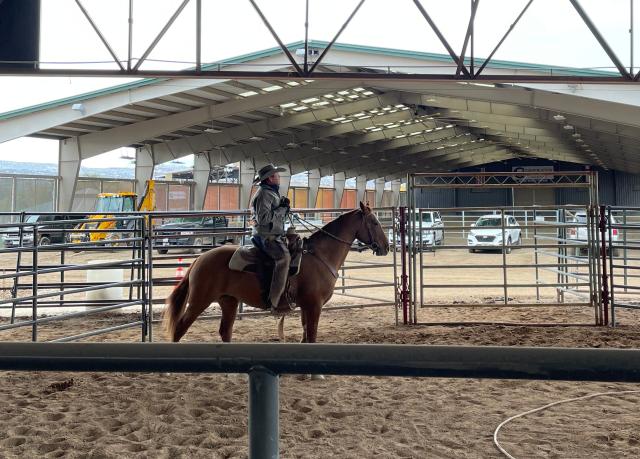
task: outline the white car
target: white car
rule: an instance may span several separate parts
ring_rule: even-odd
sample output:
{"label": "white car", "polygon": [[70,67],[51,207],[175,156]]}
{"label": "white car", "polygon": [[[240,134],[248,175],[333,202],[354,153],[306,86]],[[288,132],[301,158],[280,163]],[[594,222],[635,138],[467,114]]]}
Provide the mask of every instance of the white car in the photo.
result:
{"label": "white car", "polygon": [[[444,226],[439,212],[435,211],[425,211],[415,214],[415,232],[416,236],[414,240],[419,250],[432,249],[436,245],[442,245],[444,241]],[[400,250],[401,242],[400,235],[397,230],[395,236],[395,242],[393,239],[393,231],[389,229],[388,238],[392,243],[396,250]],[[408,233],[405,237],[405,244],[409,249],[409,240]],[[418,215],[421,215],[422,222],[421,224]],[[407,230],[409,230],[409,224],[407,224]]]}
{"label": "white car", "polygon": [[504,215],[504,234],[500,216],[499,214],[482,215],[472,226],[472,228],[467,237],[467,244],[469,248],[469,252],[474,252],[477,250],[493,250],[502,248],[504,245],[506,253],[511,253],[511,249],[513,245],[521,245],[521,230],[518,223],[514,217],[510,215]]}
{"label": "white car", "polygon": [[[587,251],[586,244],[588,241],[588,232],[586,226],[582,226],[580,227],[568,227],[566,235],[567,239],[576,241],[581,244],[575,251],[575,255],[579,256],[583,254]],[[586,211],[578,211],[573,216],[573,218],[569,218],[569,222],[577,223],[582,225],[587,225],[587,218]],[[619,232],[617,228],[611,228],[611,241],[613,246],[615,246],[619,239]],[[612,214],[611,217],[611,224],[614,225],[619,224]],[[608,228],[605,234],[605,241],[608,242],[610,238]],[[617,249],[614,249],[613,255],[617,257]],[[598,232],[600,231],[598,227]]]}

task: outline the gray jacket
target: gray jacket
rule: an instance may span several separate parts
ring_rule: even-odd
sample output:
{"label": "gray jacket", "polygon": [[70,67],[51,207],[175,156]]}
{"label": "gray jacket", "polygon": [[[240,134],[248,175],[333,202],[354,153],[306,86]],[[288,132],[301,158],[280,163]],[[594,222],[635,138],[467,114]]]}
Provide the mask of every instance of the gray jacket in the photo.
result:
{"label": "gray jacket", "polygon": [[281,197],[271,188],[262,184],[256,192],[251,201],[252,216],[255,221],[253,228],[252,234],[263,237],[270,236],[277,236],[285,234],[284,224],[288,208],[280,207]]}

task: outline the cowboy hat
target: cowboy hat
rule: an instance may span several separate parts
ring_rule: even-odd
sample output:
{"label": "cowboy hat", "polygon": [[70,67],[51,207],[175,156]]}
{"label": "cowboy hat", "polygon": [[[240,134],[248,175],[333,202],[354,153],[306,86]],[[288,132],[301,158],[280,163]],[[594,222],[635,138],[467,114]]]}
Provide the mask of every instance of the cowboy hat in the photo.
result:
{"label": "cowboy hat", "polygon": [[272,176],[277,173],[282,172],[288,171],[282,167],[277,167],[272,164],[269,164],[261,168],[259,171],[258,171],[253,183],[261,182]]}

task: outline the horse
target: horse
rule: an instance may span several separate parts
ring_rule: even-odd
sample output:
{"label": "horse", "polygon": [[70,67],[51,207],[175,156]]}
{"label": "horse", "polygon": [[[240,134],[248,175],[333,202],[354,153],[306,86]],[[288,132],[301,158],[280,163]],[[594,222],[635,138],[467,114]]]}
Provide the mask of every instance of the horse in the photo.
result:
{"label": "horse", "polygon": [[[303,332],[302,343],[315,343],[322,308],[332,297],[339,270],[344,262],[353,243],[357,239],[379,256],[385,256],[389,250],[389,242],[380,224],[369,206],[360,202],[360,207],[340,216],[312,234],[306,241],[299,272],[292,286],[295,302],[299,306]],[[183,278],[166,300],[163,323],[168,339],[173,342],[178,342],[201,313],[213,302],[218,302],[222,311],[219,332],[222,342],[230,342],[239,302],[261,309],[267,309],[261,294],[258,277],[254,273],[229,270],[229,262],[238,246],[225,245],[203,253],[191,265]]]}

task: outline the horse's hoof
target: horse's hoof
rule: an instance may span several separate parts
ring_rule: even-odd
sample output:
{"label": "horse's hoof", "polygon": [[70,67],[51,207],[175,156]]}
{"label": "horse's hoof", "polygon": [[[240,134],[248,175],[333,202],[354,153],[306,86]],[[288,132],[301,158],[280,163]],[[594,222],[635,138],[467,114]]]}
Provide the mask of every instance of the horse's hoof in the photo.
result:
{"label": "horse's hoof", "polygon": [[311,380],[314,381],[321,381],[325,380],[325,376],[320,374],[312,374],[310,377]]}

